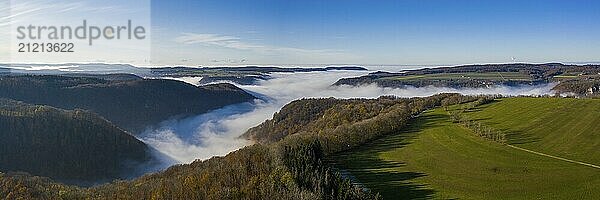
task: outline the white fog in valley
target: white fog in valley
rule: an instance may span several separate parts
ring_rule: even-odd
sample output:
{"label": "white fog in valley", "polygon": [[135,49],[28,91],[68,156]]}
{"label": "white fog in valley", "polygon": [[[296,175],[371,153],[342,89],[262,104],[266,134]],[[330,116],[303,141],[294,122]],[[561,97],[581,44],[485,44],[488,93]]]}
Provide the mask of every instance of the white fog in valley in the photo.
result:
{"label": "white fog in valley", "polygon": [[[286,104],[294,100],[304,98],[328,97],[345,98],[374,98],[384,95],[393,95],[401,97],[422,97],[447,92],[458,93],[470,95],[479,94],[530,95],[551,94],[551,89],[555,84],[514,87],[503,86],[490,88],[464,89],[459,90],[450,88],[428,87],[418,88],[410,87],[402,89],[382,88],[375,85],[367,85],[358,87],[344,86],[330,86],[340,78],[360,76],[369,72],[345,71],[330,71],[328,72],[289,73],[280,73],[272,74],[273,79],[261,81],[256,85],[248,86],[237,86],[262,99],[250,103],[245,103],[228,106],[208,113],[176,121],[166,121],[160,124],[159,128],[145,131],[141,136],[142,140],[162,153],[174,159],[173,163],[168,164],[189,163],[197,159],[206,159],[216,156],[223,156],[230,152],[251,144],[251,142],[239,138],[246,130],[259,124],[269,118]],[[198,78],[177,78],[181,80],[197,85]]]}

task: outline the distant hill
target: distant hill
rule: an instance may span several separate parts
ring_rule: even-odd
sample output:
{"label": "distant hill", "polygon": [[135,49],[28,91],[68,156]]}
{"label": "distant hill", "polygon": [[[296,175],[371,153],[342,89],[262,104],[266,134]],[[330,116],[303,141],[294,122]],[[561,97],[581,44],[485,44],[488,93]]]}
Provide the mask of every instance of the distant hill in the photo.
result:
{"label": "distant hill", "polygon": [[0,75],[5,74],[9,74],[10,73],[10,69],[9,68],[5,68],[1,66],[0,67]]}
{"label": "distant hill", "polygon": [[351,70],[366,71],[367,69],[363,67],[353,66],[322,67],[305,67],[307,68],[299,67],[272,67],[250,66],[246,66],[242,67],[202,67],[198,68],[186,67],[171,67],[155,68],[151,68],[152,73],[157,74],[165,75],[166,74],[180,74],[204,72],[212,71],[233,72],[245,72],[268,73],[285,72],[289,73],[298,72],[310,72],[319,71],[342,70]]}
{"label": "distant hill", "polygon": [[121,73],[111,74],[89,74],[73,73],[71,74],[63,74],[60,76],[69,77],[73,77],[92,78],[96,78],[105,80],[110,81],[127,81],[138,80],[142,80],[143,78],[134,74]]}
{"label": "distant hill", "polygon": [[[376,72],[360,77],[344,78],[337,81],[334,85],[350,85],[355,86],[367,84],[376,84],[382,87],[402,88],[407,86],[420,87],[431,86],[457,88],[473,88],[488,87],[500,85],[509,85],[509,86],[542,84],[552,82],[560,82],[569,79],[600,79],[600,65],[568,65],[557,63],[535,64],[513,63],[515,64],[500,64],[468,65],[449,67],[429,68],[414,70],[409,70],[397,73],[383,72]],[[565,92],[571,92],[568,90],[562,90]]]}
{"label": "distant hill", "polygon": [[0,65],[11,69],[12,74],[25,74],[48,75],[55,75],[76,73],[91,74],[106,74],[125,73],[129,74],[146,75],[151,71],[146,68],[136,67],[132,65],[128,64],[117,64],[95,63],[72,63],[50,64],[38,64],[16,63],[10,64],[0,64]]}
{"label": "distant hill", "polygon": [[562,81],[552,89],[558,93],[567,94],[573,94],[578,96],[591,97],[600,97],[600,76],[596,78],[574,78]]}
{"label": "distant hill", "polygon": [[289,73],[298,72],[311,72],[319,71],[342,70],[351,70],[366,71],[367,69],[363,67],[353,66],[326,67],[305,67],[307,68],[299,67],[269,67],[249,66],[244,67],[210,67],[200,68],[203,69],[221,70],[226,71],[235,71],[258,72],[266,73],[285,72]]}
{"label": "distant hill", "polygon": [[203,77],[198,84],[206,84],[219,81],[228,81],[243,85],[252,85],[261,80],[266,80],[271,78],[270,73],[286,73],[309,72],[343,70],[364,71],[368,70],[364,67],[352,66],[326,67],[317,68],[285,67],[270,67],[248,66],[243,67],[202,67],[198,68],[184,67],[174,67],[152,68],[152,75],[161,77],[165,76],[176,77]]}
{"label": "distant hill", "polygon": [[64,109],[86,109],[97,113],[119,126],[134,133],[138,133],[148,126],[157,124],[162,121],[174,117],[180,117],[202,113],[228,105],[250,101],[255,98],[243,90],[229,84],[220,84],[197,87],[180,81],[159,79],[140,79],[133,76],[111,76],[105,75],[83,76],[24,75],[20,76],[0,76],[0,97],[13,99],[33,104],[48,105]]}
{"label": "distant hill", "polygon": [[0,99],[0,151],[0,172],[23,171],[36,175],[50,177],[57,180],[75,183],[105,181],[126,177],[139,164],[149,161],[151,157],[148,146],[134,137],[94,113],[81,110],[64,110],[46,106],[33,105],[6,99]]}

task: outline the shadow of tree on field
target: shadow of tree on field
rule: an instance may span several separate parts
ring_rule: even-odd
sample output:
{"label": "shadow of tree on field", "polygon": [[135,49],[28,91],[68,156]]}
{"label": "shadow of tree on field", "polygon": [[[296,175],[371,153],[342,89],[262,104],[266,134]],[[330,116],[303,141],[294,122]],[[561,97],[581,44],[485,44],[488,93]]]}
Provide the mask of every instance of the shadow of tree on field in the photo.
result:
{"label": "shadow of tree on field", "polygon": [[506,133],[507,143],[510,144],[524,144],[537,142],[541,140],[541,138],[537,136],[533,135],[535,134],[525,133],[526,132],[520,130],[518,131],[510,130],[512,131],[506,130],[499,130],[501,131],[505,133]]}
{"label": "shadow of tree on field", "polygon": [[374,192],[377,192],[386,199],[431,199],[435,191],[425,187],[425,185],[410,182],[413,179],[426,176],[426,173],[416,172],[401,172],[393,170],[407,165],[403,162],[399,162],[383,160],[379,157],[379,153],[401,148],[411,143],[419,132],[424,129],[440,126],[435,121],[446,116],[439,114],[429,114],[420,116],[416,119],[403,131],[377,139],[351,151],[344,152],[329,158],[329,162],[336,168],[341,169],[342,174],[360,186],[365,186]]}
{"label": "shadow of tree on field", "polygon": [[485,118],[475,118],[471,120],[476,121],[477,121],[482,123],[487,126],[494,129],[496,131],[503,132],[506,136],[508,145],[509,144],[524,144],[537,142],[542,139],[541,138],[533,134],[527,133],[523,130],[512,130],[507,128],[497,129],[498,128],[494,128],[501,124],[497,122],[493,122],[489,121],[493,118],[487,117]]}

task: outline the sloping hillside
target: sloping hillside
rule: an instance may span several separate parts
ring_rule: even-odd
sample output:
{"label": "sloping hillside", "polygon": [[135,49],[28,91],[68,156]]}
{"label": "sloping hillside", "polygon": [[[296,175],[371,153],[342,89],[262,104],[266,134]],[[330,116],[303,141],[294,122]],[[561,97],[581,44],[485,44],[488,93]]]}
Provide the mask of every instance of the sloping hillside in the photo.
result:
{"label": "sloping hillside", "polygon": [[[40,178],[9,174],[0,174],[0,197],[30,197],[35,198],[54,197],[61,195],[78,198],[101,199],[268,199],[380,199],[377,195],[353,185],[325,162],[326,155],[331,155],[352,148],[358,147],[371,140],[404,129],[407,121],[427,109],[442,105],[474,100],[474,97],[465,97],[455,94],[443,94],[430,97],[405,99],[392,97],[382,97],[378,99],[353,99],[349,100],[319,99],[300,100],[289,104],[285,110],[277,114],[254,131],[268,132],[252,135],[257,139],[265,142],[238,150],[223,157],[215,157],[210,159],[172,167],[163,172],[144,176],[131,181],[123,181],[87,189],[65,187]],[[297,109],[303,110],[319,103],[328,105],[299,113]],[[287,129],[286,134],[281,135],[274,132]],[[266,125],[275,121],[275,126]],[[50,187],[55,188],[48,190],[40,189]],[[302,127],[297,128],[299,122]],[[60,193],[55,190],[65,191]]]}
{"label": "sloping hillside", "polygon": [[[452,123],[449,113],[440,108],[424,114],[411,123],[411,128],[373,142],[357,149],[335,156],[331,159],[339,168],[344,169],[359,183],[380,194],[386,199],[438,198],[445,199],[582,199],[596,199],[600,194],[596,188],[600,187],[600,173],[599,169],[524,151],[480,137],[459,123]],[[466,114],[490,127],[510,133],[508,143],[525,148],[571,159],[592,162],[599,159],[596,151],[599,147],[597,135],[598,125],[598,100],[535,98],[506,98],[494,103],[481,106]]]}
{"label": "sloping hillside", "polygon": [[600,99],[543,98],[505,98],[491,104],[481,106],[473,112],[468,112],[467,116],[474,120],[478,120],[491,127],[507,134],[509,144],[540,152],[576,160],[600,165]]}
{"label": "sloping hillside", "polygon": [[[337,81],[334,85],[351,85],[355,86],[367,84],[376,84],[383,87],[403,88],[407,86],[422,87],[431,86],[440,87],[463,88],[483,88],[502,85],[514,86],[543,84],[553,82],[561,82],[575,78],[585,82],[593,81],[599,79],[600,65],[572,65],[557,63],[534,64],[518,63],[511,63],[509,64],[491,64],[428,68],[404,71],[395,73],[378,71],[359,77],[343,78]],[[573,86],[569,84],[558,88],[562,92],[570,92],[578,94],[578,86]]]}
{"label": "sloping hillside", "polygon": [[106,118],[117,125],[135,134],[141,131],[148,126],[157,124],[172,117],[184,116],[202,113],[228,105],[251,101],[255,97],[230,84],[220,84],[198,87],[180,81],[156,79],[148,79],[113,81],[98,78],[84,77],[44,76],[0,76],[0,97],[18,100],[33,104],[48,105],[64,109],[74,109],[78,108],[93,111]]}
{"label": "sloping hillside", "polygon": [[123,178],[134,170],[138,165],[151,159],[148,147],[136,138],[95,114],[81,110],[68,111],[46,106],[37,106],[0,98],[0,151],[0,172],[22,171],[41,176],[47,176],[58,180],[70,182],[91,182],[111,180],[117,178]]}

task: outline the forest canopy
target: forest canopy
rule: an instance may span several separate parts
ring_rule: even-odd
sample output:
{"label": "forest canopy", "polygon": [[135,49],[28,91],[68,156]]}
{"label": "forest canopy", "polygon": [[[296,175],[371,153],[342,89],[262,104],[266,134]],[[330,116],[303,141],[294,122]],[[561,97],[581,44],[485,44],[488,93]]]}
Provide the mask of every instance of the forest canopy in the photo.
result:
{"label": "forest canopy", "polygon": [[[424,98],[411,98],[381,97],[377,99],[306,99],[295,101],[287,105],[271,119],[249,131],[245,136],[254,139],[260,143],[233,152],[223,157],[216,157],[203,161],[199,160],[188,164],[174,166],[162,172],[148,175],[129,181],[121,181],[90,188],[71,187],[34,177],[21,174],[3,174],[0,178],[0,197],[26,197],[40,198],[47,197],[56,198],[57,194],[79,199],[87,198],[96,199],[170,199],[187,198],[210,199],[377,199],[381,197],[353,184],[324,162],[326,156],[355,147],[382,136],[405,128],[412,118],[426,110],[437,106],[474,101],[479,97],[463,96],[456,94],[442,94]],[[53,188],[47,190],[41,188]]]}

